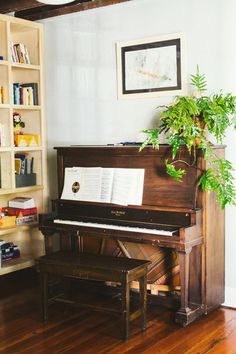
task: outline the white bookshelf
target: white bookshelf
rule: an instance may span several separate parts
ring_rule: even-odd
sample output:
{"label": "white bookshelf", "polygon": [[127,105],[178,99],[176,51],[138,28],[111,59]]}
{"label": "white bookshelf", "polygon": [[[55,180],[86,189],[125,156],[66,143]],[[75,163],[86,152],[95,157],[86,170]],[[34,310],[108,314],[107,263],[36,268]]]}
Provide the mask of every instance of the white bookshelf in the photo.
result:
{"label": "white bookshelf", "polygon": [[[45,131],[45,127],[43,91],[44,86],[43,79],[43,34],[42,25],[37,23],[19,19],[13,17],[0,14],[0,54],[3,58],[0,62],[0,87],[4,86],[4,101],[0,106],[0,124],[4,127],[0,147],[0,207],[4,207],[8,206],[8,201],[16,197],[30,197],[34,198],[39,213],[46,211],[47,195],[46,160]],[[28,225],[16,225],[6,228],[0,227],[0,239],[5,240],[7,242],[13,242],[19,246],[21,253],[21,257],[2,263],[0,270],[0,275],[5,274],[32,266],[36,258],[44,253],[44,240],[42,235],[39,231],[36,222]],[[24,154],[30,157],[34,157],[34,165],[33,169],[36,174],[36,185],[16,188],[15,177],[15,154]],[[13,83],[38,83],[38,105],[24,105],[14,104]],[[39,144],[35,146],[18,147],[14,145],[14,139],[13,116],[13,112],[18,112],[25,123],[24,134],[37,134],[39,138]],[[30,64],[13,62],[10,48],[12,44],[23,43],[27,48],[30,60]]]}

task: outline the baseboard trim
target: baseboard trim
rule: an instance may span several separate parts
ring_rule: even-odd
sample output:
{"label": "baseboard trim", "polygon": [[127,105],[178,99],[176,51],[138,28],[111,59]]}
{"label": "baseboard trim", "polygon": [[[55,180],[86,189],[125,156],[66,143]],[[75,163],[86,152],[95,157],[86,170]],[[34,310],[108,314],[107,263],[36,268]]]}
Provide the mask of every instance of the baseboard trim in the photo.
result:
{"label": "baseboard trim", "polygon": [[225,303],[224,301],[223,306],[227,307],[236,308],[236,288],[229,287],[225,287]]}

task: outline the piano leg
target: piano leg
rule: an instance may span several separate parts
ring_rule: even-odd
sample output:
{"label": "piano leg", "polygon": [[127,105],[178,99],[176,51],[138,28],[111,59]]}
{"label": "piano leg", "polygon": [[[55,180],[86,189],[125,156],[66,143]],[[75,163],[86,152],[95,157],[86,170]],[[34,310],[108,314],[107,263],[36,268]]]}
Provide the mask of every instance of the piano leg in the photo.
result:
{"label": "piano leg", "polygon": [[125,273],[124,276],[125,277],[122,283],[122,317],[123,335],[123,339],[126,340],[128,339],[129,331],[130,310],[130,285],[127,278],[127,273]]}
{"label": "piano leg", "polygon": [[188,318],[191,312],[191,310],[188,305],[189,305],[189,301],[188,297],[189,293],[189,257],[191,250],[190,248],[189,250],[183,251],[178,251],[179,257],[180,271],[180,275],[181,297],[181,306],[179,310],[177,311],[175,319],[176,322],[181,324],[184,326],[188,324],[189,323]]}
{"label": "piano leg", "polygon": [[147,300],[147,278],[148,277],[144,276],[139,280],[139,294],[140,300],[139,298],[141,310],[141,326],[142,330],[145,330],[146,328],[146,318]]}

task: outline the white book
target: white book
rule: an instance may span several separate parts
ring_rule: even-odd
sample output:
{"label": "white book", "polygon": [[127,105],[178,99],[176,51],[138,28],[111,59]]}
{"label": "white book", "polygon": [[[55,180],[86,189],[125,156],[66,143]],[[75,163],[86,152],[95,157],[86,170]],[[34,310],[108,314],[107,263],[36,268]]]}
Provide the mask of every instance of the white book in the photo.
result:
{"label": "white book", "polygon": [[65,175],[63,191],[61,197],[63,199],[82,201],[112,203],[122,205],[142,205],[144,177],[144,169],[116,168],[112,168],[90,167],[86,168],[82,167],[65,168]]}
{"label": "white book", "polygon": [[21,209],[34,208],[35,206],[35,202],[33,198],[17,197],[9,201],[9,207]]}

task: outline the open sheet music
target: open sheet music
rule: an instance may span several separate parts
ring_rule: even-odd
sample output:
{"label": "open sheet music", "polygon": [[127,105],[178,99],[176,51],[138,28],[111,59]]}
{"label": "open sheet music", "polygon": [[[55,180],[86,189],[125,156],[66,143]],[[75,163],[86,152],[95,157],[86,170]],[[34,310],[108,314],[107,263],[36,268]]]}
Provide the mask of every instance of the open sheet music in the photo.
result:
{"label": "open sheet music", "polygon": [[98,202],[111,203],[123,205],[142,205],[144,177],[144,169],[114,168],[88,167],[89,168],[81,167],[74,167],[72,168],[65,168],[65,175],[63,191],[61,197],[63,199],[82,201]]}

